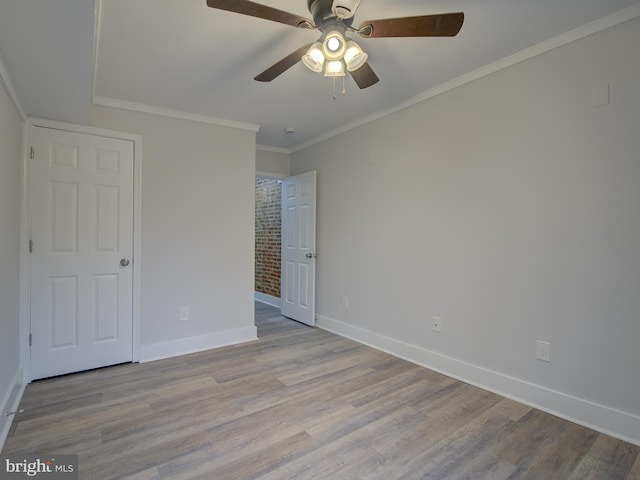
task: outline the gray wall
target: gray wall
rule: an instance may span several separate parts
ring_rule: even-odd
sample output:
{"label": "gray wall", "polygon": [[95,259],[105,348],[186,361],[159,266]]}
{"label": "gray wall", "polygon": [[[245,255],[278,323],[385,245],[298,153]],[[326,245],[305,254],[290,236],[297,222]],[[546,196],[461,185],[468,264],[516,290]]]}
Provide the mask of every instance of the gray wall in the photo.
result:
{"label": "gray wall", "polygon": [[[255,132],[106,107],[94,106],[92,117],[93,126],[142,135],[142,261],[141,284],[141,337],[143,358],[174,354],[239,339],[235,332],[245,339],[252,332],[255,339],[253,296],[254,268],[254,220]],[[180,321],[180,309],[183,305],[190,308],[189,321]]]}
{"label": "gray wall", "polygon": [[5,91],[0,84],[0,410],[0,447],[2,443],[2,432],[6,418],[3,413],[5,407],[13,407],[4,403],[11,402],[10,396],[12,388],[17,384],[22,382],[22,378],[17,378],[19,367],[19,233],[20,178],[22,122]]}
{"label": "gray wall", "polygon": [[271,176],[271,174],[276,177],[285,177],[290,175],[291,163],[291,154],[271,150],[267,150],[259,147],[256,152],[256,171],[261,174],[267,174],[264,176]]}
{"label": "gray wall", "polygon": [[[292,154],[292,175],[314,169],[318,171],[317,311],[320,325],[403,354],[446,371],[585,423],[640,441],[640,186],[640,64],[637,47],[640,43],[640,20],[636,19],[510,67]],[[550,364],[535,359],[535,340],[551,341],[552,359]],[[610,84],[611,104],[594,108]],[[431,316],[442,317],[443,333],[431,330]],[[349,296],[349,309],[343,308],[342,297]]]}

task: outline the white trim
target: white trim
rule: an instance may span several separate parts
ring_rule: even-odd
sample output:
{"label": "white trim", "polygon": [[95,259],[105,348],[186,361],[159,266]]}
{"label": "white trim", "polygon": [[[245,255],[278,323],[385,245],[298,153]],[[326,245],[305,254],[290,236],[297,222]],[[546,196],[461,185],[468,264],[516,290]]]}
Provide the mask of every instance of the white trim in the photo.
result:
{"label": "white trim", "polygon": [[179,339],[142,346],[140,361],[143,363],[168,358],[199,352],[226,346],[238,344],[257,340],[257,328],[254,326],[235,329],[211,333],[199,336]]}
{"label": "white trim", "polygon": [[15,415],[7,415],[7,412],[17,411],[25,389],[26,385],[22,380],[23,376],[22,369],[18,368],[8,389],[0,405],[0,451],[2,451],[12,423]]}
{"label": "white trim", "polygon": [[291,148],[288,153],[293,153],[399,111],[466,84],[537,56],[604,30],[640,16],[640,3],[633,6],[605,17],[543,42],[506,57],[430,89],[429,89],[394,106],[374,113]]}
{"label": "white trim", "polygon": [[92,59],[93,63],[92,67],[92,98],[95,97],[95,93],[97,77],[97,72],[100,38],[101,29],[102,21],[101,23],[102,13],[102,0],[96,0],[95,4],[94,17],[94,27],[93,50],[93,54]]}
{"label": "white trim", "polygon": [[141,289],[142,267],[142,163],[143,159],[142,154],[142,137],[136,135],[134,141],[134,200],[133,213],[134,217],[133,232],[133,261],[132,265],[133,273],[133,301],[132,310],[133,320],[132,343],[132,362],[139,362],[141,355]]}
{"label": "white trim", "polygon": [[625,412],[513,377],[436,352],[398,340],[321,315],[316,315],[316,326],[339,335],[353,340],[464,382],[495,393],[546,412],[564,419],[634,444],[640,446],[640,416]]}
{"label": "white trim", "polygon": [[277,147],[272,147],[270,146],[257,144],[256,146],[256,150],[260,151],[264,151],[277,153],[290,154],[291,150],[287,148]]}
{"label": "white trim", "polygon": [[30,321],[30,256],[28,248],[28,244],[30,237],[30,223],[29,178],[30,125],[26,120],[22,126],[22,158],[20,176],[20,228],[19,279],[19,346],[20,364],[23,370],[23,383],[30,383],[30,352],[29,343]]}
{"label": "white trim", "polygon": [[193,121],[255,132],[259,130],[260,126],[256,124],[246,123],[222,119],[205,115],[186,112],[160,107],[121,100],[98,96],[93,96],[93,104],[98,105],[156,115],[185,120]]}
{"label": "white trim", "polygon": [[255,174],[256,177],[264,177],[273,179],[278,180],[284,179],[289,177],[289,175],[269,172],[260,171],[256,171]]}
{"label": "white trim", "polygon": [[272,306],[277,308],[281,308],[281,298],[280,298],[259,292],[255,291],[254,294],[254,300],[258,302]]}
{"label": "white trim", "polygon": [[24,374],[24,382],[29,383],[31,379],[30,358],[28,343],[30,327],[30,260],[27,245],[30,237],[29,174],[29,152],[32,142],[31,137],[32,127],[41,127],[131,141],[134,146],[134,217],[133,234],[134,238],[133,269],[133,299],[132,314],[133,318],[132,345],[132,362],[140,362],[141,352],[140,320],[141,304],[140,285],[142,260],[141,245],[142,219],[141,195],[142,179],[142,137],[139,135],[49,120],[34,118],[29,118],[24,122],[23,145],[23,159],[21,175],[20,238],[21,245],[20,264],[20,358]]}
{"label": "white trim", "polygon": [[10,79],[9,73],[4,64],[2,56],[0,54],[0,83],[11,101],[17,113],[23,121],[26,120],[27,116],[23,107],[16,92]]}
{"label": "white trim", "polygon": [[134,142],[141,142],[142,137],[140,135],[124,132],[83,125],[79,125],[53,120],[29,117],[27,123],[28,126],[40,127],[61,130],[71,132],[117,139],[126,140]]}

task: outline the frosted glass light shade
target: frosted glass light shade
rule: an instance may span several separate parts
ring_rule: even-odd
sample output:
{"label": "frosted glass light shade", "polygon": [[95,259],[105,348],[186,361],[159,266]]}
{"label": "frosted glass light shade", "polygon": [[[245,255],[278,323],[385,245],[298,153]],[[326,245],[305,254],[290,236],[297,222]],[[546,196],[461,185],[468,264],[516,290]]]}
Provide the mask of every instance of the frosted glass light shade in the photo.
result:
{"label": "frosted glass light shade", "polygon": [[326,64],[324,76],[329,77],[340,77],[345,76],[345,72],[344,63],[339,60],[334,61],[330,61]]}
{"label": "frosted glass light shade", "polygon": [[349,40],[347,43],[347,47],[344,56],[344,61],[346,65],[347,70],[352,71],[356,70],[362,66],[367,61],[368,55],[360,47],[355,41]]}
{"label": "frosted glass light shade", "polygon": [[340,32],[334,30],[327,33],[324,38],[322,44],[322,52],[325,58],[329,60],[337,60],[341,59],[344,55],[346,48],[346,42],[343,36]]}
{"label": "frosted glass light shade", "polygon": [[325,58],[322,52],[322,46],[319,42],[315,42],[309,49],[306,54],[302,57],[302,61],[304,65],[312,71],[318,73],[322,72],[323,67],[325,60]]}

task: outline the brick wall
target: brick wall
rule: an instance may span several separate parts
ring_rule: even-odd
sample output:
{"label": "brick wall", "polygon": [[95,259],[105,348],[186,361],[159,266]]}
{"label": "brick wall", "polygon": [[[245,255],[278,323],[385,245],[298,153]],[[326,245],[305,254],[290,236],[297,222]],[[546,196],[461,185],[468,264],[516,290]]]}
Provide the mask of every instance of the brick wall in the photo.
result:
{"label": "brick wall", "polygon": [[255,193],[255,291],[280,298],[281,223],[281,185],[279,181],[256,176]]}

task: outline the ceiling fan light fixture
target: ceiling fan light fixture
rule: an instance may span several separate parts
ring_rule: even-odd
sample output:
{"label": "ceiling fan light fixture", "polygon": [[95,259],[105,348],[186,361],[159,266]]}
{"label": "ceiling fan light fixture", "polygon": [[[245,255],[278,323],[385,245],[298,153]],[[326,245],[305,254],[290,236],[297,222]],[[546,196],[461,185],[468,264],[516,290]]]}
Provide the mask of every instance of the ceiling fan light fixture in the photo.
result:
{"label": "ceiling fan light fixture", "polygon": [[362,50],[360,46],[353,40],[349,40],[346,45],[346,50],[344,56],[344,61],[346,65],[347,71],[354,71],[361,67],[366,62],[368,58],[368,54]]}
{"label": "ceiling fan light fixture", "polygon": [[312,16],[313,20],[249,0],[206,0],[207,7],[240,14],[280,23],[294,27],[319,30],[322,34],[318,41],[303,45],[256,76],[254,80],[262,82],[270,82],[301,61],[310,70],[333,78],[335,101],[336,77],[343,77],[342,94],[346,93],[345,84],[345,71],[349,70],[354,81],[361,90],[377,83],[379,79],[367,62],[368,56],[355,42],[346,38],[347,32],[355,33],[363,38],[455,37],[463,26],[465,16],[462,12],[387,18],[364,22],[357,28],[352,27],[354,17],[361,0],[307,0],[307,6]]}
{"label": "ceiling fan light fixture", "polygon": [[333,30],[326,34],[322,42],[322,52],[327,60],[338,60],[342,58],[346,50],[346,42],[343,35],[338,30]]}
{"label": "ceiling fan light fixture", "polygon": [[315,42],[309,49],[306,54],[302,56],[302,61],[305,66],[312,71],[318,73],[322,72],[323,67],[325,60],[325,58],[322,52],[322,46],[320,42]]}
{"label": "ceiling fan light fixture", "polygon": [[345,76],[345,67],[344,63],[340,60],[334,60],[326,63],[324,75],[326,77],[341,77]]}

